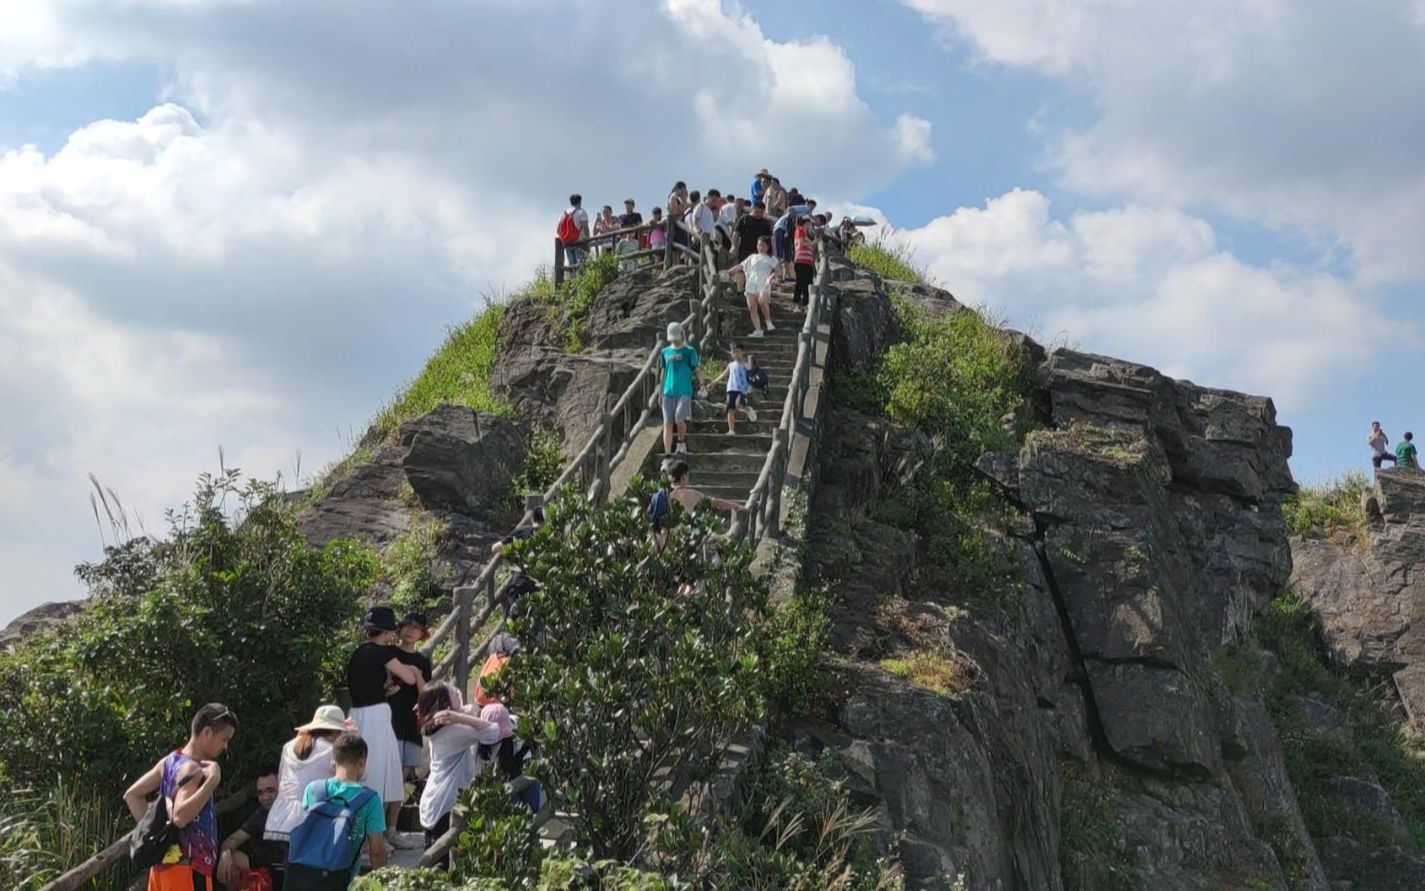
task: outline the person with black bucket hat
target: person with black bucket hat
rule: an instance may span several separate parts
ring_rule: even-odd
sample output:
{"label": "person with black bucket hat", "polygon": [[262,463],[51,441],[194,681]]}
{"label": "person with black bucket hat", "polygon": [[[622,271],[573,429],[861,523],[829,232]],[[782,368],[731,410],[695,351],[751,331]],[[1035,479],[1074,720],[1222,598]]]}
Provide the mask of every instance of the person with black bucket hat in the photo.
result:
{"label": "person with black bucket hat", "polygon": [[388,834],[394,844],[394,828],[405,794],[400,745],[394,729],[392,706],[387,700],[387,685],[390,678],[414,687],[418,694],[424,683],[420,671],[402,661],[400,648],[396,645],[398,626],[393,609],[378,606],[368,609],[363,619],[367,640],[355,650],[346,664],[346,683],[352,702],[350,716],[368,747],[363,784],[377,792],[385,806]]}
{"label": "person with black bucket hat", "polygon": [[[402,765],[408,780],[413,779],[423,760],[423,742],[415,713],[418,691],[415,685],[395,680],[395,691],[387,697],[392,710],[392,724],[400,745]],[[420,644],[430,637],[428,618],[425,613],[412,611],[403,617],[398,626],[399,643],[397,659],[420,672],[424,684],[429,684],[432,677],[432,664],[429,658],[419,651]]]}

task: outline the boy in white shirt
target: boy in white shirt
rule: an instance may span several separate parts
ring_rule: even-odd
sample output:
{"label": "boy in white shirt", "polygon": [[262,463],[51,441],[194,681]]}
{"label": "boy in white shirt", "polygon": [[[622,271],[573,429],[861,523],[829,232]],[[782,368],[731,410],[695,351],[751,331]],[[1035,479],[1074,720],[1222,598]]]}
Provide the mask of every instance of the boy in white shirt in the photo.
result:
{"label": "boy in white shirt", "polygon": [[750,391],[745,355],[743,345],[738,343],[732,346],[732,358],[727,367],[713,382],[714,384],[725,376],[729,379],[726,388],[726,416],[729,434],[736,434],[736,415],[738,408],[745,412],[749,421],[755,423],[758,415],[749,404],[747,398]]}
{"label": "boy in white shirt", "polygon": [[754,331],[750,336],[756,338],[764,336],[764,331],[775,331],[770,312],[770,299],[772,284],[772,277],[778,266],[777,260],[770,255],[771,240],[764,236],[758,238],[757,253],[751,255],[733,268],[745,277],[744,291],[747,305]]}

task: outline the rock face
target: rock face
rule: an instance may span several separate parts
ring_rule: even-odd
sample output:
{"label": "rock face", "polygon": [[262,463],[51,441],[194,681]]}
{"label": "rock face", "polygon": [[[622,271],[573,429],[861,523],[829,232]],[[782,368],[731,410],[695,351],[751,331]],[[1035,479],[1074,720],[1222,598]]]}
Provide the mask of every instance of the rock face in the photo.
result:
{"label": "rock face", "polygon": [[21,615],[0,631],[0,651],[7,650],[23,637],[63,623],[70,617],[84,610],[87,601],[81,600],[45,603]]}
{"label": "rock face", "polygon": [[1418,728],[1425,728],[1425,570],[1425,475],[1416,471],[1387,469],[1377,472],[1374,501],[1379,511],[1365,547],[1308,539],[1293,539],[1293,589],[1310,607],[1322,625],[1324,639],[1336,660],[1351,668],[1392,675],[1410,719]]}
{"label": "rock face", "polygon": [[415,516],[426,515],[443,523],[449,531],[447,555],[459,570],[484,560],[490,544],[500,536],[489,526],[494,513],[504,510],[503,500],[524,461],[525,435],[516,423],[458,405],[441,405],[422,417],[401,425],[393,436],[376,444],[369,459],[357,463],[346,477],[334,483],[329,490],[300,510],[297,521],[304,536],[318,548],[335,539],[351,538],[382,550],[410,529]]}
{"label": "rock face", "polygon": [[[1293,564],[1279,505],[1296,490],[1289,473],[1290,431],[1278,425],[1271,400],[1176,381],[1144,366],[1068,350],[1049,353],[1020,336],[1019,347],[1037,369],[1031,404],[1038,427],[1018,453],[985,455],[977,467],[1022,513],[1000,545],[1021,569],[1001,600],[1015,609],[963,608],[953,592],[930,590],[917,581],[918,542],[878,506],[916,464],[916,449],[878,420],[837,408],[825,427],[810,549],[813,576],[837,601],[834,628],[852,683],[832,722],[799,727],[797,745],[835,752],[860,798],[880,811],[888,845],[901,832],[900,851],[911,887],[938,888],[960,873],[972,888],[1065,888],[1061,835],[1091,816],[1110,820],[1114,847],[1097,862],[1076,864],[1073,887],[1185,888],[1329,887],[1304,825],[1271,719],[1257,695],[1228,689],[1216,666],[1242,649],[1258,615],[1286,586]],[[833,360],[864,369],[891,338],[890,286],[854,270],[839,287],[838,330],[833,339]],[[965,690],[947,698],[883,670],[880,659],[907,649],[964,659]],[[898,296],[934,313],[964,311],[950,294],[898,285]]]}
{"label": "rock face", "polygon": [[696,275],[692,267],[677,267],[657,276],[645,270],[622,275],[597,295],[580,330],[585,349],[573,354],[566,348],[566,322],[544,302],[526,301],[510,307],[491,377],[491,391],[509,400],[517,416],[525,423],[555,430],[569,455],[581,448],[598,424],[600,413],[614,404],[640,368],[668,322],[684,319],[691,311],[691,300],[696,297]]}

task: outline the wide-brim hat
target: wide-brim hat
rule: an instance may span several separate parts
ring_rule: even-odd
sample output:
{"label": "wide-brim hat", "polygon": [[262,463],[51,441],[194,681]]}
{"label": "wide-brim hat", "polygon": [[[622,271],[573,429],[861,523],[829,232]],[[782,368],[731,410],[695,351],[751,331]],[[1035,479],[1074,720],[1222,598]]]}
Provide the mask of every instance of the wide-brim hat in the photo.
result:
{"label": "wide-brim hat", "polygon": [[759,169],[755,175],[757,177],[772,177],[767,168],[763,168]]}
{"label": "wide-brim hat", "polygon": [[340,707],[335,705],[323,705],[316,709],[311,721],[295,728],[297,731],[306,732],[321,731],[346,732],[347,728],[344,714]]}
{"label": "wide-brim hat", "polygon": [[400,623],[400,627],[413,626],[418,627],[422,632],[422,640],[429,638],[431,635],[429,628],[429,621],[425,613],[416,611],[406,613]]}
{"label": "wide-brim hat", "polygon": [[393,610],[388,607],[379,606],[368,609],[363,618],[363,625],[369,627],[388,632],[396,631],[398,627],[396,617]]}

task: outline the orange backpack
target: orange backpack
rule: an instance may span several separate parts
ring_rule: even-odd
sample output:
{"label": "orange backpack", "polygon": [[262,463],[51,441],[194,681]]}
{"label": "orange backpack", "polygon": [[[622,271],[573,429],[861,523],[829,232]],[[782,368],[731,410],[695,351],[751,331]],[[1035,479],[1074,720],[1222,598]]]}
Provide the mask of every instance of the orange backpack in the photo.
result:
{"label": "orange backpack", "polygon": [[474,697],[477,704],[482,706],[503,702],[499,698],[489,695],[483,690],[483,680],[487,677],[497,674],[501,671],[509,659],[508,655],[496,653],[489,656],[480,669],[475,688]]}

